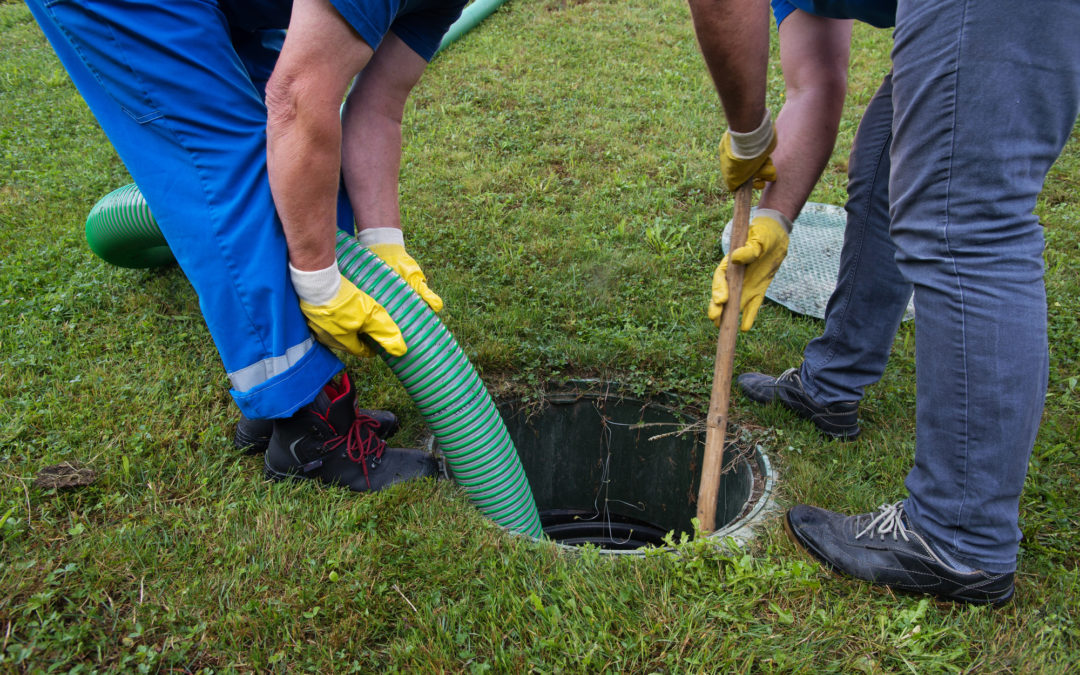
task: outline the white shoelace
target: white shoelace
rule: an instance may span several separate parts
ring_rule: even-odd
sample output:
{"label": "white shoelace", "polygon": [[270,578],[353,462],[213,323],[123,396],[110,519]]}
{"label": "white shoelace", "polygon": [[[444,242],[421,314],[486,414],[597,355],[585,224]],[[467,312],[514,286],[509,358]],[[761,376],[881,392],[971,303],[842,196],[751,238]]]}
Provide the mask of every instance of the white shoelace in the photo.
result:
{"label": "white shoelace", "polygon": [[903,508],[903,501],[893,503],[880,506],[879,511],[865,528],[855,535],[856,540],[869,533],[872,540],[875,535],[880,535],[883,540],[890,533],[896,541],[899,536],[905,541],[909,541],[907,530],[902,520]]}
{"label": "white shoelace", "polygon": [[866,527],[856,534],[855,539],[859,539],[869,533],[871,540],[878,534],[883,541],[890,533],[895,541],[901,538],[905,541],[912,541],[909,532],[919,541],[926,550],[928,554],[934,557],[942,564],[961,574],[971,574],[978,571],[971,567],[957,562],[951,557],[934,547],[916,532],[908,529],[902,520],[903,510],[903,502],[899,501],[892,504],[886,504],[879,507],[879,511],[871,520]]}

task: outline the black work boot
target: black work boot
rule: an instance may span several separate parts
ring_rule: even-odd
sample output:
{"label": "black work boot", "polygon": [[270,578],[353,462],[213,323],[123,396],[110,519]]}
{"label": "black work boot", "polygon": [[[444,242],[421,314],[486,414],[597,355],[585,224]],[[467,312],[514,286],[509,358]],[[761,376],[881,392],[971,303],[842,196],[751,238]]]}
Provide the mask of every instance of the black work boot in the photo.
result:
{"label": "black work boot", "polygon": [[265,475],[272,480],[295,479],[312,479],[358,491],[376,491],[411,478],[432,477],[438,475],[438,464],[431,455],[418,449],[390,448],[376,434],[377,422],[371,417],[357,413],[354,404],[355,393],[347,376],[343,374],[339,384],[329,383],[314,401],[301,409],[290,418],[275,420],[273,433],[265,457]]}
{"label": "black work boot", "polygon": [[[274,419],[252,419],[241,414],[240,420],[236,424],[233,442],[235,447],[245,454],[254,455],[265,452],[269,444],[273,430]],[[398,419],[394,413],[386,410],[357,409],[358,415],[364,415],[374,419],[377,425],[375,432],[378,437],[385,440],[394,435],[399,428]]]}
{"label": "black work boot", "polygon": [[978,570],[960,570],[950,563],[918,532],[913,530],[903,509],[903,502],[880,506],[879,511],[847,517],[840,514],[811,506],[798,505],[789,510],[784,521],[786,532],[798,545],[831,569],[871,583],[907,592],[929,594],[945,600],[975,604],[1003,605],[1012,598],[1014,591],[1014,573],[990,573]]}
{"label": "black work boot", "polygon": [[739,387],[747,397],[754,401],[766,404],[777,401],[800,416],[810,420],[826,435],[841,440],[854,440],[861,432],[857,419],[858,401],[840,402],[828,405],[821,405],[815,402],[806,394],[797,368],[791,368],[775,378],[766,374],[754,372],[741,374],[737,380]]}

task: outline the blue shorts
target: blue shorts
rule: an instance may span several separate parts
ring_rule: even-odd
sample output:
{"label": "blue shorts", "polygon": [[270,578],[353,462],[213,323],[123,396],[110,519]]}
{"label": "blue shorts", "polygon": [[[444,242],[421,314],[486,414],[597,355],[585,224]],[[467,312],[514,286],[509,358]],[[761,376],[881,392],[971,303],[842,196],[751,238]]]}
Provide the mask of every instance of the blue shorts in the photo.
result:
{"label": "blue shorts", "polygon": [[391,31],[428,62],[434,56],[444,35],[459,17],[468,0],[329,0],[335,8],[372,49],[377,49],[386,33]]}
{"label": "blue shorts", "polygon": [[829,18],[858,20],[880,28],[895,26],[896,0],[771,0],[772,7],[777,27],[796,8],[815,16]]}

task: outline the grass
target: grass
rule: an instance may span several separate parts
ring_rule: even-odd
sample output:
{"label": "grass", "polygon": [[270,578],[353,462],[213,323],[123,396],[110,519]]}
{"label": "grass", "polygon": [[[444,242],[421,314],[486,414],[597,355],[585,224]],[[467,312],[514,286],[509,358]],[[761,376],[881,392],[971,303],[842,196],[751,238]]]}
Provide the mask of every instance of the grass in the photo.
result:
{"label": "grass", "polygon": [[[1049,176],[1037,213],[1046,225],[1051,358],[1050,391],[1020,511],[1024,535],[1016,601],[1000,611],[943,605],[832,577],[793,548],[774,520],[746,552],[731,555],[694,541],[679,546],[679,554],[628,559],[591,552],[571,555],[507,535],[487,521],[451,483],[405,485],[367,497],[262,480],[258,458],[238,457],[228,442],[236,412],[193,293],[178,270],[136,271],[109,267],[87,250],[81,226],[97,198],[131,181],[22,4],[0,3],[0,468],[0,672],[348,672],[353,671],[568,672],[1068,672],[1080,656],[1078,534],[1080,418],[1080,145],[1076,134]],[[493,391],[534,390],[551,377],[587,375],[626,381],[643,394],[674,392],[704,408],[710,388],[716,331],[704,316],[707,288],[732,202],[722,187],[714,149],[724,122],[692,34],[687,9],[679,0],[513,1],[434,61],[408,107],[402,180],[403,212],[410,248],[448,304],[443,317]],[[844,511],[866,510],[899,497],[914,447],[914,326],[902,326],[887,373],[864,401],[864,436],[853,445],[825,441],[809,423],[734,397],[734,422],[762,430],[781,473],[781,502],[806,501]],[[888,68],[888,33],[858,28],[849,99],[837,151],[811,200],[842,204],[847,153],[861,109]],[[795,364],[822,324],[770,304],[763,308],[753,333],[740,336],[735,369],[777,371]],[[419,413],[382,363],[352,363],[364,405],[395,408],[406,422],[401,438],[415,442],[425,433]],[[44,491],[31,483],[41,467],[76,459],[98,472],[92,486]],[[770,105],[781,104],[782,78],[775,64],[770,72]]]}

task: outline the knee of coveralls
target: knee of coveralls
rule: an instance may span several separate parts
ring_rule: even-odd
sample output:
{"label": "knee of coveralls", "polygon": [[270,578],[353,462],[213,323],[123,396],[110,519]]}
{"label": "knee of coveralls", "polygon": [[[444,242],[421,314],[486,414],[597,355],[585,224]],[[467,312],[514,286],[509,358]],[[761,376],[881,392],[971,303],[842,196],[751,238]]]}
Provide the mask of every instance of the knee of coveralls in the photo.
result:
{"label": "knee of coveralls", "polygon": [[1045,396],[1047,367],[1045,291],[1042,280],[1043,234],[1032,212],[1045,175],[1064,144],[1076,118],[1080,47],[1071,32],[1080,19],[1080,7],[1066,1],[1029,6],[998,0],[971,0],[955,3],[900,3],[894,49],[894,137],[890,191],[898,264],[916,288],[917,434],[915,465],[907,479],[909,513],[913,523],[963,563],[998,573],[1014,569],[1020,534],[1017,524],[1019,499]]}
{"label": "knee of coveralls", "polygon": [[143,193],[169,245],[199,297],[200,307],[231,380],[233,397],[245,415],[261,418],[287,416],[309,401],[341,367],[340,361],[311,337],[288,278],[286,245],[269,190],[265,156],[265,106],[231,44],[229,28],[220,10],[203,2],[102,2],[90,3],[27,1],[71,77]]}

